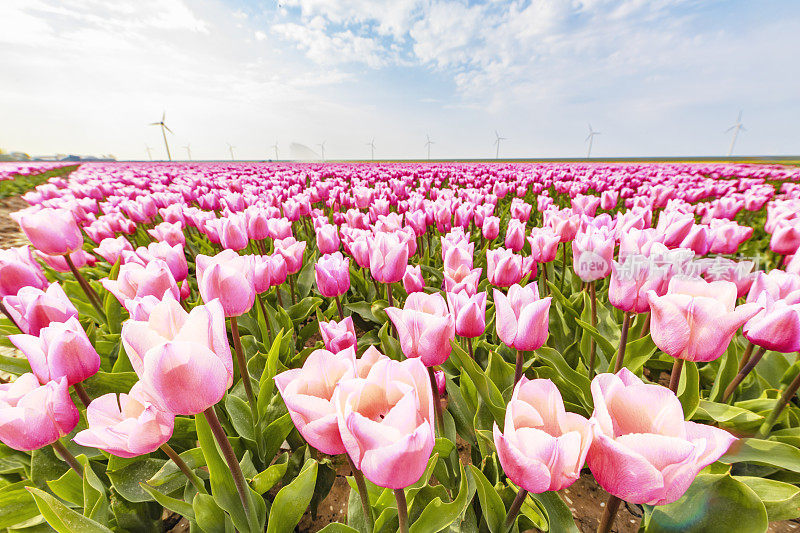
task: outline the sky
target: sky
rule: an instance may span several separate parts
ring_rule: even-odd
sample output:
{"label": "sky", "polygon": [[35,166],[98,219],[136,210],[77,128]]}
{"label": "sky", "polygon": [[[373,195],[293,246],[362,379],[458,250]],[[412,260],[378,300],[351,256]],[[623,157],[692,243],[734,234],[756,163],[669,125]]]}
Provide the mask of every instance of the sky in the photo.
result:
{"label": "sky", "polygon": [[425,159],[428,134],[432,158],[494,158],[496,131],[501,135],[500,157],[586,157],[589,123],[595,131],[593,157],[726,155],[733,135],[728,131],[741,109],[745,130],[738,136],[735,155],[800,155],[800,71],[796,68],[800,42],[800,3],[795,0],[386,0],[1,0],[0,5],[0,148],[39,154],[112,154],[121,159],[147,159],[146,144],[158,160],[167,158],[159,128],[151,125],[165,112],[173,158],[187,158],[187,144],[194,159],[230,159],[230,143],[237,159],[269,159],[290,156],[292,143],[303,144],[333,159],[368,159],[373,138],[376,159]]}

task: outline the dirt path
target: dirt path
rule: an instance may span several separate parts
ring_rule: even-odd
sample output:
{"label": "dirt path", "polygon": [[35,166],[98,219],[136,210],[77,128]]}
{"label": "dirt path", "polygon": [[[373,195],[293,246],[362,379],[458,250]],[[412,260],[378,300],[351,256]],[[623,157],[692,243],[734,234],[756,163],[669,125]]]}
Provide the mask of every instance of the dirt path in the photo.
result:
{"label": "dirt path", "polygon": [[22,245],[27,243],[27,240],[16,222],[10,218],[9,214],[29,206],[27,203],[19,197],[9,197],[11,198],[0,199],[0,248],[8,248]]}

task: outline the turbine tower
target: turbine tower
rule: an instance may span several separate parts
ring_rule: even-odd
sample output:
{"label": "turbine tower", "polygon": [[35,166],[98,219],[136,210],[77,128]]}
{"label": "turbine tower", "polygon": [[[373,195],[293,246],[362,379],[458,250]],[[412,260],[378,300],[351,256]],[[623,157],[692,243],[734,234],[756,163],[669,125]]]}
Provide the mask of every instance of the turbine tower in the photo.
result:
{"label": "turbine tower", "polygon": [[371,150],[371,160],[375,161],[374,160],[374,151],[375,149],[374,138],[369,142],[365,144],[368,146],[370,146]]}
{"label": "turbine tower", "polygon": [[317,145],[321,148],[321,154],[322,160],[324,163],[325,159],[325,145],[326,141],[324,141],[321,143]]}
{"label": "turbine tower", "polygon": [[160,126],[164,142],[167,155],[170,162],[171,160],[171,156],[168,145],[166,135],[166,131],[168,131],[172,134],[174,134],[165,123],[165,110],[162,114],[162,119],[158,122],[151,123],[150,125],[155,125]]}
{"label": "turbine tower", "polygon": [[747,131],[742,122],[742,112],[740,109],[736,123],[726,130],[726,133],[732,131],[734,132],[733,135],[728,154],[728,157],[731,157],[732,155],[737,138],[740,131]]}
{"label": "turbine tower", "polygon": [[152,161],[153,160],[152,155],[152,149],[149,145],[145,144],[145,150],[147,154],[150,161]]}
{"label": "turbine tower", "polygon": [[229,149],[229,151],[231,156],[231,160],[234,161],[235,161],[234,149],[235,147],[229,143],[226,143]]}
{"label": "turbine tower", "polygon": [[599,135],[601,132],[593,130],[591,124],[589,124],[589,133],[584,142],[588,141],[587,159],[591,157],[591,152],[593,143],[593,139],[595,135]]}
{"label": "turbine tower", "polygon": [[274,148],[275,154],[275,160],[277,161],[279,160],[278,149],[278,143],[276,139],[275,145],[274,143],[271,147]]}
{"label": "turbine tower", "polygon": [[427,138],[425,145],[427,149],[427,159],[430,160],[430,148],[433,143],[434,145],[434,143],[430,138],[429,134],[426,134],[426,140]]}
{"label": "turbine tower", "polygon": [[190,161],[192,161],[191,150],[190,143],[182,147],[186,150],[189,162]]}
{"label": "turbine tower", "polygon": [[496,159],[499,159],[499,152],[500,144],[502,140],[507,140],[507,138],[501,137],[497,130],[495,131],[496,137],[496,139],[494,143],[496,147]]}

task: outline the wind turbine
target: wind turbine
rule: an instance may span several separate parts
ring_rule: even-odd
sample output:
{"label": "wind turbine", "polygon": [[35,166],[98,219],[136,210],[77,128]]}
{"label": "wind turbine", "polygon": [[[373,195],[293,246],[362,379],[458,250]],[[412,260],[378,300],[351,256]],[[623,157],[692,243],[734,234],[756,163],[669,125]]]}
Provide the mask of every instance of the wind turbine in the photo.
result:
{"label": "wind turbine", "polygon": [[374,162],[374,151],[375,147],[374,142],[374,138],[368,143],[366,143],[366,145],[371,147],[371,158]]}
{"label": "wind turbine", "polygon": [[166,135],[166,131],[168,131],[172,134],[175,134],[165,125],[165,110],[162,114],[162,118],[161,121],[152,123],[149,125],[155,125],[160,126],[168,158],[169,161],[171,161],[171,157],[167,140]]}
{"label": "wind turbine", "polygon": [[275,154],[275,160],[277,161],[279,160],[278,149],[278,143],[277,140],[273,146],[272,144],[272,148],[274,148]]}
{"label": "wind turbine", "polygon": [[601,134],[601,132],[593,130],[591,124],[588,125],[589,129],[589,133],[584,142],[588,141],[589,145],[588,144],[587,159],[591,157],[591,152],[593,143],[593,139],[595,135],[597,135]]}
{"label": "wind turbine", "polygon": [[317,145],[321,148],[321,154],[323,163],[325,160],[325,145],[326,141],[324,141],[321,143]]}
{"label": "wind turbine", "polygon": [[430,139],[430,138],[429,134],[426,134],[426,140],[427,138],[425,145],[427,148],[427,159],[430,160],[430,146],[435,143]]}
{"label": "wind turbine", "polygon": [[152,149],[149,145],[145,144],[145,150],[147,154],[150,161],[152,161]]}
{"label": "wind turbine", "polygon": [[740,109],[736,123],[726,130],[726,133],[732,131],[734,132],[728,154],[728,158],[732,155],[737,138],[740,131],[747,131],[742,122],[742,112]]}
{"label": "wind turbine", "polygon": [[495,131],[496,137],[496,139],[494,143],[496,146],[496,159],[499,159],[499,152],[500,144],[502,140],[507,140],[507,138],[501,137],[497,130]]}
{"label": "wind turbine", "polygon": [[192,160],[191,152],[190,143],[184,146],[183,146],[187,152],[189,162],[190,161]]}
{"label": "wind turbine", "polygon": [[235,147],[229,143],[226,143],[229,149],[229,151],[231,155],[231,160],[234,161],[235,161],[234,150],[233,150]]}

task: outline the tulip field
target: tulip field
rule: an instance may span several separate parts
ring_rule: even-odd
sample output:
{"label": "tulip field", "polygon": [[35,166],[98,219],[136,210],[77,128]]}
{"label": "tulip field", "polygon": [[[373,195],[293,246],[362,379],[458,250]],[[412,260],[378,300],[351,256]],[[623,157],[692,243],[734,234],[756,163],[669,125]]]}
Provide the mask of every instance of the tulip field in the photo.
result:
{"label": "tulip field", "polygon": [[[20,196],[30,206],[10,214],[30,244],[0,249],[0,382],[0,528],[12,532],[361,532],[736,532],[793,531],[800,517],[800,167],[750,163],[91,163],[17,170],[0,162],[0,191]],[[576,505],[588,486],[601,496],[596,506]]]}

